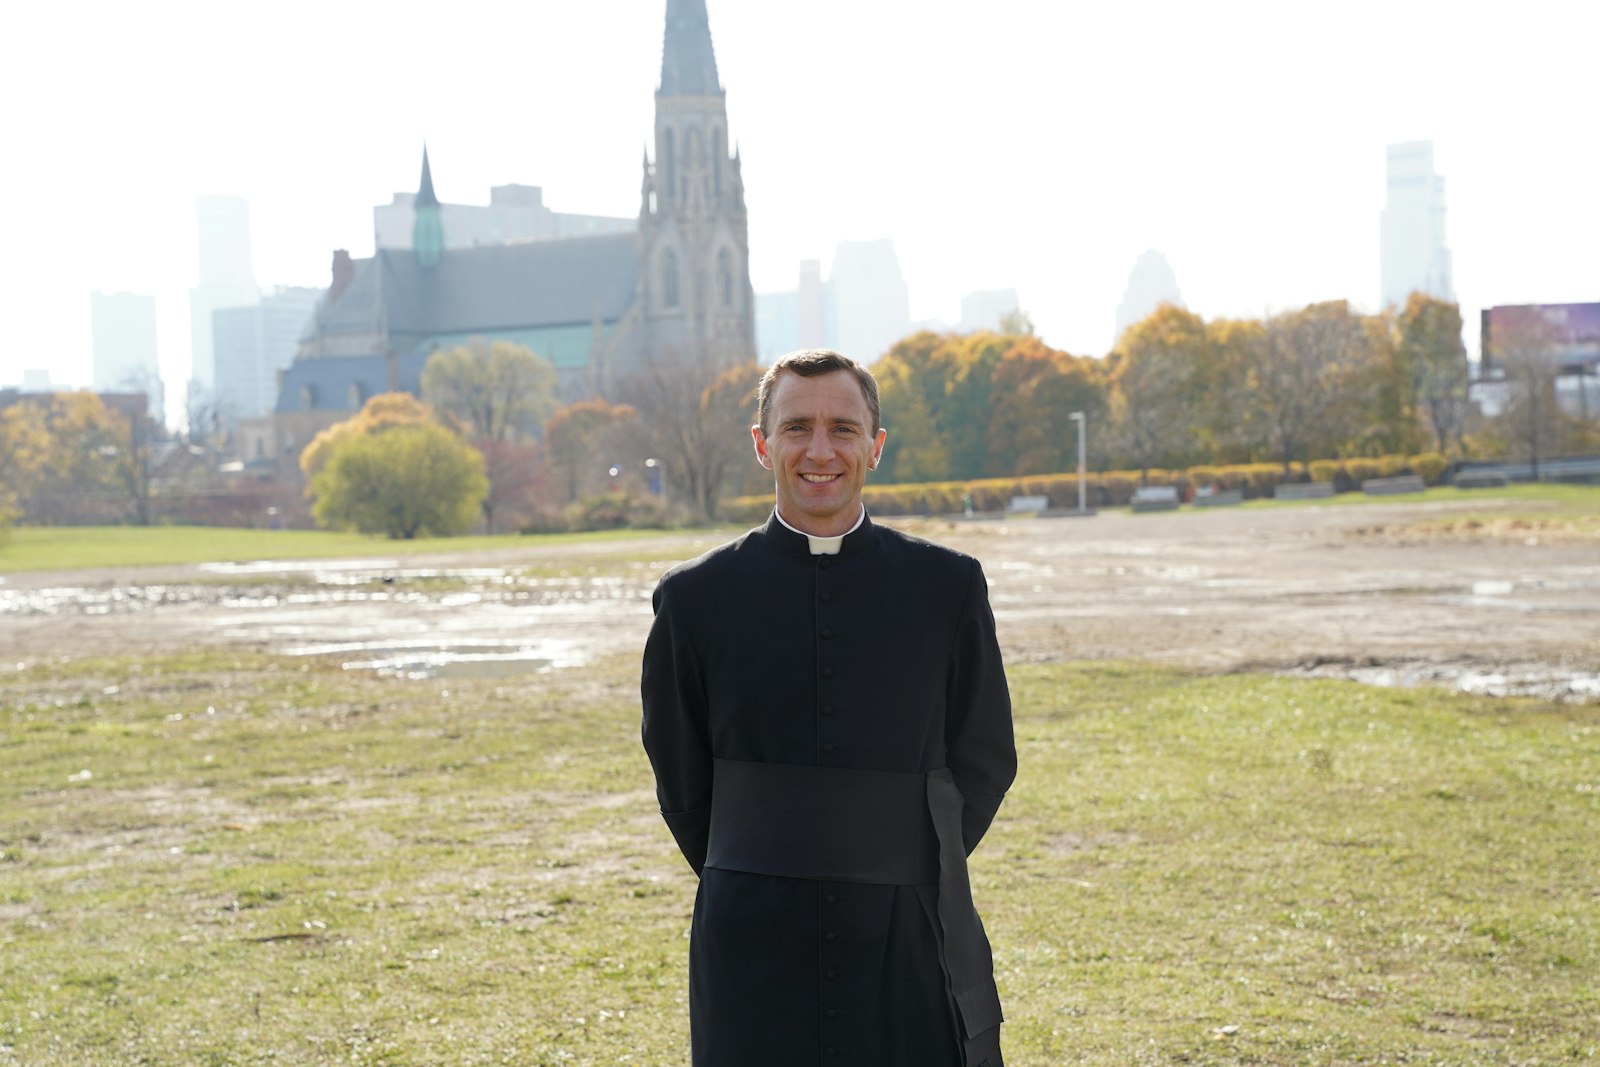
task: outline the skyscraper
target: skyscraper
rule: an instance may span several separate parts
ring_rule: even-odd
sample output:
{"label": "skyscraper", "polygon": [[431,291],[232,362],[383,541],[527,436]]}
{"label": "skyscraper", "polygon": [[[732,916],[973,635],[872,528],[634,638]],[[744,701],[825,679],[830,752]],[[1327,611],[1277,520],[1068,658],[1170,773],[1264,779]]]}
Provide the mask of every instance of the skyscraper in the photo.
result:
{"label": "skyscraper", "polygon": [[1117,344],[1128,327],[1142,320],[1163,303],[1169,303],[1181,307],[1183,303],[1175,273],[1162,252],[1152,249],[1141,254],[1131,272],[1123,300],[1117,308],[1113,344]]}
{"label": "skyscraper", "polygon": [[834,307],[836,344],[841,351],[864,363],[874,361],[910,332],[909,294],[892,239],[866,241],[840,241],[836,248],[829,280],[829,291]]}
{"label": "skyscraper", "polygon": [[1387,200],[1380,216],[1380,244],[1381,300],[1384,306],[1403,306],[1411,291],[1419,291],[1442,300],[1454,300],[1450,251],[1446,245],[1444,179],[1434,172],[1432,141],[1415,141],[1389,145],[1387,151]]}
{"label": "skyscraper", "polygon": [[235,196],[209,196],[196,199],[198,266],[198,285],[191,290],[191,378],[205,389],[215,389],[216,383],[213,348],[213,314],[217,309],[255,305],[260,298],[253,274],[249,209],[247,201]]}
{"label": "skyscraper", "polygon": [[219,413],[230,422],[240,418],[254,418],[270,414],[278,398],[277,375],[293,361],[299,339],[308,326],[324,290],[305,287],[280,287],[263,295],[258,304],[240,307],[220,308],[213,313],[214,396]]}
{"label": "skyscraper", "polygon": [[91,336],[94,389],[105,392],[143,392],[147,397],[151,414],[158,422],[164,419],[163,393],[157,354],[155,299],[150,296],[128,293],[106,293],[95,291],[90,296]]}
{"label": "skyscraper", "polygon": [[1012,288],[976,291],[963,296],[961,302],[961,320],[957,331],[965,333],[982,330],[998,331],[1002,329],[1005,318],[1019,311],[1020,305],[1017,290]]}

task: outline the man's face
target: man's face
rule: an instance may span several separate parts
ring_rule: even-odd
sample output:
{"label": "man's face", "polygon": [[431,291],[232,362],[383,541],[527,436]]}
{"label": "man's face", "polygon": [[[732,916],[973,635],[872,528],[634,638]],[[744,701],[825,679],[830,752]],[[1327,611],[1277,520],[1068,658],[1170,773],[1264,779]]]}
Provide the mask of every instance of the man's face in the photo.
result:
{"label": "man's face", "polygon": [[777,378],[769,403],[769,435],[752,426],[755,448],[761,464],[774,472],[778,512],[789,525],[814,536],[835,536],[847,532],[859,517],[861,491],[868,470],[877,467],[886,438],[886,430],[872,431],[870,410],[855,376],[842,370],[809,377],[784,372]]}

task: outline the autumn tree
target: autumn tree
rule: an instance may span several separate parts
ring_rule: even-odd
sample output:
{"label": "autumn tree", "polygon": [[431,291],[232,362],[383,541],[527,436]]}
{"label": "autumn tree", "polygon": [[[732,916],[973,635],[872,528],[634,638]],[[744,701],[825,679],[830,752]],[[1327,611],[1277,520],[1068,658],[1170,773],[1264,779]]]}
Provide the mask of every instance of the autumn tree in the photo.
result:
{"label": "autumn tree", "polygon": [[1202,454],[1213,463],[1243,463],[1267,454],[1265,424],[1249,390],[1252,370],[1258,363],[1265,338],[1263,321],[1252,319],[1214,319],[1206,324],[1207,341],[1206,356],[1197,386],[1198,404],[1194,427]]}
{"label": "autumn tree", "polygon": [[1017,336],[1003,354],[991,377],[991,404],[987,442],[989,457],[984,469],[992,476],[1046,474],[1075,468],[1077,440],[1070,414],[1081,411],[1097,424],[1105,409],[1105,391],[1098,363],[1049,348],[1033,336]]}
{"label": "autumn tree", "polygon": [[1002,334],[980,332],[955,339],[951,373],[946,381],[942,408],[934,415],[949,454],[950,477],[956,479],[976,479],[996,473],[988,468],[990,453],[988,439],[991,427],[990,411],[994,394],[993,377],[1012,339]]}
{"label": "autumn tree", "polygon": [[1097,417],[1105,408],[1105,385],[1098,361],[1080,359],[1049,347],[1031,333],[938,334],[926,331],[901,339],[872,369],[879,383],[883,421],[890,431],[878,477],[883,482],[916,482],[1007,476],[1063,470],[1075,462],[1076,437],[1069,418],[1072,411],[1086,411]]}
{"label": "autumn tree", "polygon": [[638,416],[633,407],[624,404],[614,405],[600,397],[575,403],[559,409],[545,427],[545,443],[549,462],[565,501],[571,502],[604,489],[608,465],[624,460],[626,452],[630,457],[638,442]]}
{"label": "autumn tree", "polygon": [[1338,454],[1340,442],[1359,437],[1369,413],[1367,405],[1372,400],[1374,340],[1371,325],[1352,312],[1345,301],[1331,301],[1274,316],[1265,323],[1261,345],[1249,355],[1247,389],[1263,426],[1270,455],[1287,469],[1292,462]]}
{"label": "autumn tree", "polygon": [[881,482],[923,482],[944,480],[950,476],[950,454],[939,422],[944,410],[945,382],[951,371],[950,337],[923,330],[900,340],[871,368],[879,384],[881,423],[890,429],[876,479]]}
{"label": "autumn tree", "polygon": [[465,344],[433,353],[424,366],[421,379],[423,400],[436,411],[462,422],[471,438],[499,442],[525,437],[534,438],[555,409],[556,373],[552,365],[527,348],[501,339],[490,342],[474,337]]}
{"label": "autumn tree", "polygon": [[1208,356],[1205,323],[1194,313],[1172,304],[1165,304],[1125,331],[1114,354],[1110,380],[1110,395],[1115,441],[1141,470],[1146,481],[1150,467],[1185,462],[1196,449],[1196,426],[1203,398],[1202,373]]}
{"label": "autumn tree", "polygon": [[390,427],[423,423],[432,420],[431,410],[425,404],[410,394],[402,392],[389,392],[371,397],[354,417],[334,424],[319,432],[300,454],[299,463],[302,472],[308,481],[314,478],[340,444],[354,437],[379,432]]}
{"label": "autumn tree", "polygon": [[488,489],[482,455],[444,426],[431,421],[393,425],[344,437],[330,451],[311,481],[315,518],[325,527],[381,533],[395,540],[465,533],[475,522]]}
{"label": "autumn tree", "polygon": [[705,522],[714,519],[721,496],[735,471],[750,461],[752,445],[748,430],[755,417],[755,393],[762,371],[753,361],[730,368],[676,354],[648,360],[639,372],[620,384],[619,397],[639,412],[639,443],[644,455],[659,462],[672,499],[681,503]]}
{"label": "autumn tree", "polygon": [[30,498],[50,459],[50,437],[43,408],[35,403],[15,403],[0,411],[0,533],[8,533],[11,526],[25,515],[24,504]]}
{"label": "autumn tree", "polygon": [[1462,321],[1458,305],[1414,291],[1398,315],[1396,353],[1408,389],[1411,414],[1426,425],[1438,452],[1449,454],[1460,438],[1468,405],[1469,372],[1465,347],[1462,338]]}

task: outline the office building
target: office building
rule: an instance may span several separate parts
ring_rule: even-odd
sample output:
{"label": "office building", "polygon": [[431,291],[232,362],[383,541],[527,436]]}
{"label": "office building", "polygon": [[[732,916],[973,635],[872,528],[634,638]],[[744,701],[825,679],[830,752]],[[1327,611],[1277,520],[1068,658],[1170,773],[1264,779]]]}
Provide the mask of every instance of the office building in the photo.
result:
{"label": "office building", "polygon": [[1446,244],[1445,182],[1434,170],[1433,145],[1428,140],[1391,144],[1387,150],[1387,200],[1380,216],[1380,249],[1381,301],[1384,306],[1402,307],[1413,290],[1442,300],[1454,301],[1450,250]]}
{"label": "office building", "polygon": [[249,306],[257,302],[259,293],[253,274],[249,206],[244,199],[234,196],[206,196],[196,200],[198,283],[190,292],[191,328],[191,380],[207,391],[216,388],[213,341],[213,314],[217,309]]}
{"label": "office building", "polygon": [[279,374],[293,362],[299,340],[308,327],[324,290],[307,287],[280,287],[263,294],[258,304],[217,310],[213,313],[214,397],[219,415],[227,422],[270,414],[277,402]]}

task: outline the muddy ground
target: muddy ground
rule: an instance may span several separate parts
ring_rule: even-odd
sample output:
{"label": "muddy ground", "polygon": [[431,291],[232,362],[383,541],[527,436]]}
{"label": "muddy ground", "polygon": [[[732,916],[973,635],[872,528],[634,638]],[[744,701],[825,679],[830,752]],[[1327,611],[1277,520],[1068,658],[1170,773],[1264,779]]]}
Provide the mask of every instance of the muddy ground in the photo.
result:
{"label": "muddy ground", "polygon": [[[1491,693],[1529,693],[1565,700],[1600,701],[1600,542],[1591,535],[1569,536],[1559,523],[1517,520],[1443,531],[1439,524],[1463,513],[1463,504],[1359,504],[976,521],[888,521],[977,555],[986,567],[1003,644],[1010,659],[1145,659],[1220,671],[1253,669],[1348,676],[1381,684],[1438,684]],[[13,663],[44,657],[157,654],[210,644],[339,658],[348,665],[406,675],[519,673],[638,650],[650,621],[648,595],[659,571],[716,543],[717,536],[669,533],[634,542],[511,548],[483,553],[318,562],[224,564],[16,575],[0,579],[0,659]],[[1496,507],[1486,501],[1470,505],[1475,515]]]}

